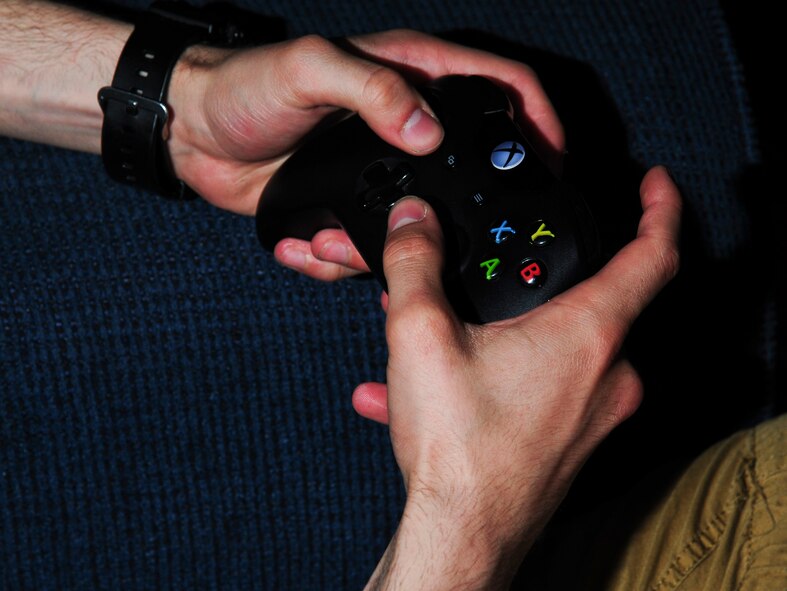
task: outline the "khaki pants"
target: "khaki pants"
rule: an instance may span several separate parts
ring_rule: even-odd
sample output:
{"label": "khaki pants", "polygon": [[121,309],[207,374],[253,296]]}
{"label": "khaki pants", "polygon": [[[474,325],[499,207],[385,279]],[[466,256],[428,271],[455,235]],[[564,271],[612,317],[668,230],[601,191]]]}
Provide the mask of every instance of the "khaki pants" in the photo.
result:
{"label": "khaki pants", "polygon": [[686,468],[671,485],[644,505],[640,502],[621,503],[577,527],[551,535],[526,567],[521,588],[538,590],[617,591],[723,591],[730,590],[787,591],[787,414],[731,436],[709,449]]}

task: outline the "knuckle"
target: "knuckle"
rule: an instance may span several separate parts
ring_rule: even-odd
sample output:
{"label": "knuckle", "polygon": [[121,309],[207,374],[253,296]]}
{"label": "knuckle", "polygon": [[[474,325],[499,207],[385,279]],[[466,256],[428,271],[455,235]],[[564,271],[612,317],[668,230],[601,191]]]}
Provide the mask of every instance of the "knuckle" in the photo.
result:
{"label": "knuckle", "polygon": [[368,76],[362,90],[361,96],[364,103],[367,107],[375,111],[389,112],[393,110],[399,101],[400,97],[407,92],[406,84],[403,78],[397,72],[385,67],[381,66],[372,70]]}
{"label": "knuckle", "polygon": [[393,38],[400,39],[405,36],[409,36],[422,35],[422,34],[413,29],[405,27],[396,27],[388,30],[388,34]]}
{"label": "knuckle", "polygon": [[611,321],[609,317],[603,317],[598,314],[593,314],[593,319],[590,324],[593,331],[593,350],[602,365],[606,365],[617,355],[621,348],[628,328],[621,323]]}
{"label": "knuckle", "polygon": [[673,243],[669,243],[661,248],[657,259],[658,261],[658,267],[665,281],[669,281],[675,277],[679,271],[681,264],[681,259],[678,247]]}
{"label": "knuckle", "polygon": [[430,37],[426,34],[411,28],[401,27],[393,29],[388,32],[391,38],[395,39],[401,43],[422,41]]}
{"label": "knuckle", "polygon": [[608,407],[603,419],[605,431],[609,432],[633,416],[641,405],[644,395],[644,388],[641,378],[633,367],[629,366],[618,378],[612,389],[606,397]]}
{"label": "knuckle", "polygon": [[295,40],[290,46],[295,57],[312,56],[321,56],[334,50],[333,44],[325,38],[316,34],[309,34]]}
{"label": "knuckle", "polygon": [[522,63],[517,63],[516,65],[518,69],[518,76],[522,84],[540,84],[539,76],[535,69],[529,65]]}
{"label": "knuckle", "polygon": [[309,76],[309,72],[325,59],[335,48],[327,39],[315,34],[310,34],[296,39],[287,45],[283,52],[282,58],[279,62],[279,67],[291,78]]}
{"label": "knuckle", "polygon": [[613,427],[622,423],[634,415],[642,403],[644,396],[644,385],[638,375],[634,373],[624,389],[620,390],[615,398],[615,403],[612,414],[613,422]]}
{"label": "knuckle", "polygon": [[409,234],[392,238],[385,244],[383,255],[383,262],[386,269],[416,264],[425,259],[431,259],[435,257],[438,249],[438,245],[433,238],[426,234],[420,233],[409,233]]}
{"label": "knuckle", "polygon": [[594,374],[601,368],[607,367],[614,357],[618,354],[626,334],[626,327],[612,320],[613,316],[606,312],[610,307],[610,303],[594,302],[594,305],[574,307],[567,318],[566,332],[577,336],[572,341],[572,357],[579,375],[587,375]]}
{"label": "knuckle", "polygon": [[425,356],[430,354],[438,344],[449,342],[452,338],[454,331],[453,321],[443,308],[437,303],[425,296],[415,296],[408,301],[407,306],[402,308],[394,315],[389,316],[386,326],[387,338],[392,345],[406,343],[409,349],[417,351]]}
{"label": "knuckle", "polygon": [[413,65],[417,68],[425,59],[428,54],[431,59],[444,60],[445,56],[442,49],[444,42],[438,38],[423,32],[407,28],[398,28],[387,31],[384,35],[388,41],[387,45],[394,45],[397,49],[397,63],[403,66]]}

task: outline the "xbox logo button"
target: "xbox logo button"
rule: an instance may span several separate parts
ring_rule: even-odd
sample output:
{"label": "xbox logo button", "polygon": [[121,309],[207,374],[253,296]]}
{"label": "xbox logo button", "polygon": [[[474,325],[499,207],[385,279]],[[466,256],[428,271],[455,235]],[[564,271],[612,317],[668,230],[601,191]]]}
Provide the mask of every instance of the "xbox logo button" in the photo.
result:
{"label": "xbox logo button", "polygon": [[494,167],[500,170],[507,170],[512,169],[519,165],[525,158],[525,151],[523,146],[519,143],[515,141],[508,141],[500,144],[491,152],[491,161]]}

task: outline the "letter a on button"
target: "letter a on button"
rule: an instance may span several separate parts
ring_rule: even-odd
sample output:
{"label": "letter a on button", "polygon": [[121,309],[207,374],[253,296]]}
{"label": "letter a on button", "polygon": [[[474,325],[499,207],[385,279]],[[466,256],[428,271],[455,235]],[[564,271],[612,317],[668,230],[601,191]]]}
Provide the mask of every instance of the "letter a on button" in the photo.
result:
{"label": "letter a on button", "polygon": [[484,261],[479,265],[485,272],[485,279],[488,281],[492,280],[500,274],[501,270],[500,266],[501,262],[499,258],[494,258]]}

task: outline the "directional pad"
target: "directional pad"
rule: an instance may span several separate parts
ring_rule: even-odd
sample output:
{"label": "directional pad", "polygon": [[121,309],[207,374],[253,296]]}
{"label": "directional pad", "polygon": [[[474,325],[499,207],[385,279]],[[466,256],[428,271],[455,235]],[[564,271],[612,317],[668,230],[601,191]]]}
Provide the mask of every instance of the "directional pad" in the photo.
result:
{"label": "directional pad", "polygon": [[367,211],[379,206],[388,207],[408,193],[415,178],[415,172],[412,166],[406,162],[395,162],[376,161],[367,167],[363,172],[359,181],[361,187],[358,192],[359,204],[362,210]]}

